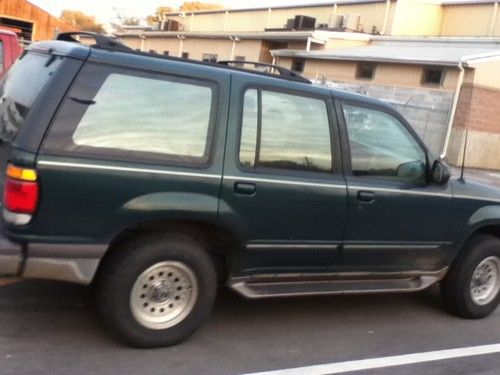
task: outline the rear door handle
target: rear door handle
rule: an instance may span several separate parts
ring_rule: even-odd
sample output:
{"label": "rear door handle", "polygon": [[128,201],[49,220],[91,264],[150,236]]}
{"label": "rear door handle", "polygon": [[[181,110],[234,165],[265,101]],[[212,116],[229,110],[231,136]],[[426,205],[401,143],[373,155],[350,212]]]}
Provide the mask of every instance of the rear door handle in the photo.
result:
{"label": "rear door handle", "polygon": [[253,183],[240,182],[236,182],[234,185],[234,191],[239,194],[251,195],[255,194],[256,190],[256,185]]}
{"label": "rear door handle", "polygon": [[375,193],[371,191],[360,191],[357,193],[357,197],[358,201],[365,203],[373,203],[375,200]]}

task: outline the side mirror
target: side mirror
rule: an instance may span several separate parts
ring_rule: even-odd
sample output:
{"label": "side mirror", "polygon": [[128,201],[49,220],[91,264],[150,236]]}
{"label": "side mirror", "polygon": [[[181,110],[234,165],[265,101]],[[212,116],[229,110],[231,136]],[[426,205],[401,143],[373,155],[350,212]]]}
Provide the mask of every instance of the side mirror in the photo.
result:
{"label": "side mirror", "polygon": [[448,167],[440,160],[435,160],[432,166],[431,173],[431,180],[432,182],[440,185],[444,185],[449,181],[450,177],[450,171]]}
{"label": "side mirror", "polygon": [[425,180],[426,171],[426,167],[424,163],[420,161],[411,161],[399,165],[396,170],[397,177],[410,178],[417,180]]}

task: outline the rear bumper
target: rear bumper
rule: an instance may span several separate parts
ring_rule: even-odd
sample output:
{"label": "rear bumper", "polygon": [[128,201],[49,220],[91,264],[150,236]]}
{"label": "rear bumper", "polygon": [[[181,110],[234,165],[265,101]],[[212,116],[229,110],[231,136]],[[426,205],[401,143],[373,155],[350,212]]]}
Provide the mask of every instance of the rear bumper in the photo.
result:
{"label": "rear bumper", "polygon": [[101,260],[109,245],[93,244],[72,244],[32,243],[25,245],[11,241],[5,235],[0,226],[0,278],[14,277],[38,279],[45,279],[65,281],[81,284],[90,284],[94,278]]}

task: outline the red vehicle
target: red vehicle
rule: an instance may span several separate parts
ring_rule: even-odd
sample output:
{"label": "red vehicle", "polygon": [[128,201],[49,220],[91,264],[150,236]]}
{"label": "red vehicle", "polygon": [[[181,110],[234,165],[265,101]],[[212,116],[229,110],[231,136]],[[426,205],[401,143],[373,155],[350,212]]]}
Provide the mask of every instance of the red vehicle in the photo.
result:
{"label": "red vehicle", "polygon": [[17,36],[13,31],[0,29],[0,78],[5,71],[9,68],[21,53],[21,48],[20,48]]}

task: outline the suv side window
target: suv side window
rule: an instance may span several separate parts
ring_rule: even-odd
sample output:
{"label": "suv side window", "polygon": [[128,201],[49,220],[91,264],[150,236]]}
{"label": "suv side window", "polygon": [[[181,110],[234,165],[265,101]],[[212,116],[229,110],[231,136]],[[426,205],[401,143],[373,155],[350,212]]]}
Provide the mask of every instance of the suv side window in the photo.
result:
{"label": "suv side window", "polygon": [[423,149],[400,121],[396,118],[384,112],[367,108],[344,104],[343,108],[350,146],[352,172],[354,176],[379,177],[396,180],[421,183],[426,181],[426,155]]}
{"label": "suv side window", "polygon": [[248,89],[244,96],[244,100],[239,158],[241,165],[250,168],[264,168],[287,169],[322,172],[331,172],[333,168],[332,151],[332,144],[327,106],[326,102],[320,99],[264,90]]}
{"label": "suv side window", "polygon": [[145,161],[171,161],[192,164],[205,164],[209,160],[211,148],[211,132],[214,121],[214,86],[207,83],[165,75],[131,72],[119,69],[102,74],[100,78],[90,78],[90,73],[80,75],[76,84],[72,89],[54,123],[45,146],[45,150],[120,160]]}

